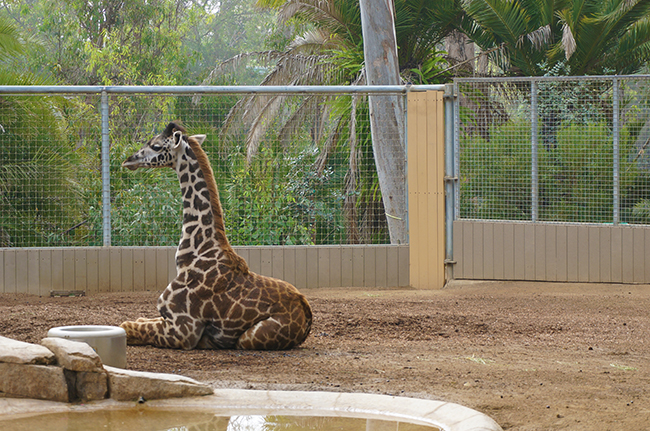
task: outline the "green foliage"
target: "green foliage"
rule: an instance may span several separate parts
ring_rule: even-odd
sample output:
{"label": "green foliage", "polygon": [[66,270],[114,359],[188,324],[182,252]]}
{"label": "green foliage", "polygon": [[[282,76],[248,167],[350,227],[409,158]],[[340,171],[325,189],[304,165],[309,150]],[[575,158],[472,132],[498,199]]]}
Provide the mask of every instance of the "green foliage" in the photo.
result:
{"label": "green foliage", "polygon": [[[73,145],[63,132],[56,103],[65,103],[60,100],[41,97],[0,97],[0,116],[3,130],[0,134],[0,230],[5,244],[16,246],[51,245],[64,245],[74,242],[76,231],[64,237],[63,232],[71,228],[79,220],[80,210],[78,199],[79,191],[76,181],[75,166],[79,160]],[[37,122],[36,128],[32,124],[33,120]]]}
{"label": "green foliage", "polygon": [[[0,246],[68,245],[75,243],[84,230],[75,227],[80,220],[79,190],[76,177],[75,166],[79,160],[73,143],[65,131],[67,124],[62,113],[72,104],[61,97],[11,97],[1,96],[0,101]],[[0,16],[0,85],[28,85],[49,83],[48,79],[29,73],[21,73],[20,64],[28,45],[14,26]]]}
{"label": "green foliage", "polygon": [[230,144],[229,151],[221,157],[222,161],[217,164],[223,167],[225,176],[220,184],[229,237],[234,244],[284,244],[288,245],[303,244],[337,244],[344,240],[345,228],[342,212],[341,175],[342,170],[329,166],[321,170],[315,170],[314,165],[319,156],[319,152],[313,141],[309,124],[304,124],[289,146],[276,139],[277,131],[273,128],[269,130],[264,143],[255,158],[248,162],[244,142],[240,140]]}
{"label": "green foliage", "polygon": [[261,49],[273,28],[272,13],[255,8],[252,0],[199,1],[171,0],[148,1],[144,0],[127,1],[105,0],[90,2],[79,0],[26,0],[21,2],[3,1],[0,15],[9,18],[25,33],[38,38],[41,44],[29,46],[29,55],[24,62],[26,68],[46,72],[67,84],[148,85],[188,85],[200,83],[215,63],[242,52]]}
{"label": "green foliage", "polygon": [[641,69],[650,57],[650,22],[647,18],[650,13],[650,2],[619,0],[606,1],[594,0],[572,0],[557,2],[541,0],[514,1],[506,0],[483,0],[465,1],[445,0],[445,4],[455,4],[462,16],[457,22],[457,28],[465,33],[483,50],[488,52],[493,62],[504,74],[516,76],[539,76],[544,74],[543,65],[566,64],[564,69],[569,75],[602,74],[619,74],[634,73]]}
{"label": "green foliage", "polygon": [[125,246],[176,246],[180,235],[182,222],[181,207],[181,198],[178,187],[170,187],[176,185],[174,179],[163,177],[170,172],[150,172],[135,177],[137,181],[129,188],[119,188],[114,190],[113,210],[111,214],[112,222],[112,243]]}
{"label": "green foliage", "polygon": [[[538,145],[538,160],[539,220],[562,222],[612,223],[613,218],[613,153],[611,131],[608,125],[603,123],[578,124],[567,122],[558,127],[556,145]],[[461,155],[461,217],[468,218],[514,220],[531,220],[531,165],[530,124],[515,120],[490,128],[490,140],[474,135],[468,136],[462,148]],[[650,189],[642,186],[647,175],[633,159],[633,139],[628,128],[624,126],[620,133],[620,187],[623,198],[621,216],[621,222],[650,223],[648,208]]]}
{"label": "green foliage", "polygon": [[24,45],[21,36],[15,26],[14,26],[8,21],[2,17],[0,17],[0,60],[4,60],[12,58],[14,56],[22,54],[24,50]]}
{"label": "green foliage", "polygon": [[[427,85],[439,82],[447,63],[443,60],[442,51],[437,55],[429,58],[423,61],[421,65],[417,68],[413,68],[408,71],[403,72],[403,75],[409,76],[411,82],[416,85]],[[448,78],[446,74],[444,78]]]}
{"label": "green foliage", "polygon": [[246,245],[265,245],[280,244],[284,245],[313,244],[315,230],[311,220],[304,220],[301,208],[310,205],[305,195],[300,193],[295,182],[301,171],[300,165],[287,163],[278,163],[281,156],[275,156],[270,149],[263,149],[253,165],[247,167],[245,154],[233,154],[230,158],[233,170],[233,176],[226,186],[227,193],[224,203],[224,209],[227,219],[227,232],[232,243]]}
{"label": "green foliage", "polygon": [[332,165],[345,175],[345,186],[343,200],[346,231],[345,243],[360,244],[358,243],[383,244],[390,242],[389,234],[375,165],[370,129],[368,104],[363,96],[340,96],[331,101],[332,110],[331,114],[332,118],[340,118],[339,126],[337,132],[341,136],[349,139],[342,139],[328,159],[332,161]]}
{"label": "green foliage", "polygon": [[72,1],[71,4],[81,25],[84,42],[84,53],[87,59],[87,70],[99,83],[107,85],[172,85],[180,81],[192,59],[192,54],[181,44],[183,34],[192,23],[186,20],[174,1],[147,2],[143,0],[131,1],[118,8],[117,3],[108,0],[99,4],[89,4],[85,1]]}
{"label": "green foliage", "polygon": [[515,220],[530,220],[530,192],[531,188],[530,171],[531,162],[530,141],[530,124],[515,121],[491,128],[489,140],[477,135],[471,135],[463,142],[460,154],[460,169],[462,173],[460,180],[461,218]]}
{"label": "green foliage", "polygon": [[[558,131],[556,148],[542,147],[540,163],[540,220],[575,222],[611,223],[613,215],[613,153],[610,128],[601,123],[593,123],[585,125],[569,124]],[[624,149],[628,144],[624,131],[621,136]]]}

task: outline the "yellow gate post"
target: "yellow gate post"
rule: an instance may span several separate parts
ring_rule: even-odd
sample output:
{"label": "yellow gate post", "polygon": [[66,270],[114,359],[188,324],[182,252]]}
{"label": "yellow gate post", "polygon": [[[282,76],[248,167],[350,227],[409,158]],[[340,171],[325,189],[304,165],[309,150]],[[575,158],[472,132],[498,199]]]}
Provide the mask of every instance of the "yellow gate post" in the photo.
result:
{"label": "yellow gate post", "polygon": [[409,271],[410,285],[416,288],[441,289],[445,283],[444,261],[445,257],[445,241],[444,134],[444,91],[427,91],[425,92],[409,92],[407,100],[407,108],[408,120],[407,124],[408,188],[409,240]]}

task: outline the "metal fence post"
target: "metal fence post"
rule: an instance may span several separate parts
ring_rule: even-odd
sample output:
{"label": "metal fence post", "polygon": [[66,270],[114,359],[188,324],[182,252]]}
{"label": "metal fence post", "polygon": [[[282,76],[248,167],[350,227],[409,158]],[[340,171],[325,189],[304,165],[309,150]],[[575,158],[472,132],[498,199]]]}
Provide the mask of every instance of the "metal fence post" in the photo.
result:
{"label": "metal fence post", "polygon": [[410,243],[410,225],[409,202],[408,175],[408,129],[408,94],[411,88],[407,86],[407,90],[403,96],[403,110],[404,124],[403,137],[404,159],[404,171],[406,174],[404,178],[405,202],[405,209],[404,209],[406,229],[406,239],[407,243]]}
{"label": "metal fence post", "polygon": [[455,123],[454,119],[455,101],[454,84],[445,84],[444,105],[444,111],[445,118],[444,122],[445,156],[445,216],[446,220],[445,227],[445,248],[446,280],[453,279],[453,264],[455,263],[453,249],[453,230],[455,197],[458,180],[454,170],[454,163],[455,159],[454,148],[454,128]]}
{"label": "metal fence post", "polygon": [[620,183],[619,172],[620,168],[619,163],[619,96],[619,81],[617,78],[613,78],[613,123],[612,127],[613,131],[613,224],[615,225],[619,224],[619,191]]}
{"label": "metal fence post", "polygon": [[536,222],[538,218],[538,105],[537,96],[538,86],[537,81],[533,80],[531,82],[531,221]]}
{"label": "metal fence post", "polygon": [[101,126],[102,130],[101,165],[102,189],[102,223],[103,245],[107,247],[111,245],[111,223],[110,180],[110,160],[109,151],[110,147],[109,128],[109,117],[108,94],[104,88],[101,93]]}
{"label": "metal fence post", "polygon": [[[460,180],[461,171],[460,170],[460,104],[459,100],[460,94],[458,82],[455,79],[453,86],[453,93],[456,99],[453,105],[453,133],[452,137],[453,141],[453,171],[458,179]],[[460,219],[460,187],[459,185],[454,196],[453,206],[454,210],[453,215],[454,219]]]}

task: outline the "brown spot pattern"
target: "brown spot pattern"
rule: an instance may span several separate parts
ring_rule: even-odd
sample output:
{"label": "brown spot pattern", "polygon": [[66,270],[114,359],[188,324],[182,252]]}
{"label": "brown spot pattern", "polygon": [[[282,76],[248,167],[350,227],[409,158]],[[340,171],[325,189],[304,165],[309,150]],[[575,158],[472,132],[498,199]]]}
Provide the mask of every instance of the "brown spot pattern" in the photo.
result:
{"label": "brown spot pattern", "polygon": [[[150,158],[138,166],[155,167],[173,167],[177,172],[183,198],[183,220],[182,235],[176,255],[177,276],[162,293],[158,301],[158,308],[162,317],[122,323],[129,344],[149,344],[160,347],[189,349],[198,348],[230,348],[268,350],[289,349],[302,343],[310,333],[312,318],[311,308],[305,297],[291,284],[250,272],[244,259],[235,252],[228,242],[223,222],[223,213],[213,172],[205,153],[196,138],[184,136],[185,129],[171,122],[163,133],[150,140],[142,149],[128,159],[130,163],[146,156]],[[161,154],[152,159],[150,154],[154,146],[161,146]],[[157,166],[153,160],[161,160]],[[178,139],[183,139],[177,147]]]}

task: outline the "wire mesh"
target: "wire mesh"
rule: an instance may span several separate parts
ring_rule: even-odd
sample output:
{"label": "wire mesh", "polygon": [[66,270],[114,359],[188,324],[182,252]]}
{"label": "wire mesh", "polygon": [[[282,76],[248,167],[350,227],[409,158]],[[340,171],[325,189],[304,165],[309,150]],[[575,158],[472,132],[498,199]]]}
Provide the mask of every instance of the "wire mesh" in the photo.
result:
{"label": "wire mesh", "polygon": [[529,220],[531,216],[531,192],[530,102],[525,99],[525,95],[519,83],[463,82],[459,84],[459,115],[460,133],[459,137],[460,179],[460,217],[477,219]]}
{"label": "wire mesh", "polygon": [[[609,77],[583,78],[543,78],[479,80],[457,80],[460,114],[458,136],[460,184],[459,212],[462,219],[524,220],[577,223],[650,223],[650,181],[648,175],[649,164],[644,152],[650,138],[650,119],[648,108],[648,77],[619,77],[619,93],[614,98],[614,79]],[[620,117],[614,115],[615,106],[619,106]],[[614,154],[620,155],[616,164]]]}
{"label": "wire mesh", "polygon": [[622,222],[641,224],[650,224],[650,83],[650,79],[632,79],[626,80],[621,83],[619,96],[620,112],[620,138],[621,143],[620,158],[620,213]]}
{"label": "wire mesh", "polygon": [[[0,97],[0,246],[7,247],[94,244],[101,240],[101,232],[97,238],[88,219],[89,211],[96,203],[92,188],[92,179],[99,176],[99,165],[96,161],[100,139],[99,117],[95,108],[98,104],[99,97],[78,98],[61,96],[14,96]],[[98,207],[101,212],[101,193]]]}
{"label": "wire mesh", "polygon": [[[231,95],[109,94],[110,151],[111,244],[115,246],[175,246],[181,232],[181,193],[175,172],[170,169],[139,169],[133,172],[121,168],[121,163],[151,138],[162,131],[169,121],[179,121],[193,134],[207,134],[203,146],[211,161],[223,205],[227,235],[233,245],[264,245],[390,243],[374,162],[366,94],[316,95]],[[58,246],[102,246],[101,124],[99,95],[25,96],[2,95],[0,101],[0,247]]]}

